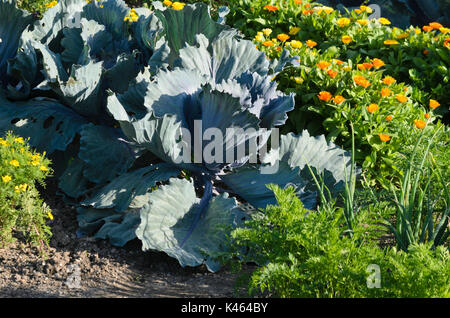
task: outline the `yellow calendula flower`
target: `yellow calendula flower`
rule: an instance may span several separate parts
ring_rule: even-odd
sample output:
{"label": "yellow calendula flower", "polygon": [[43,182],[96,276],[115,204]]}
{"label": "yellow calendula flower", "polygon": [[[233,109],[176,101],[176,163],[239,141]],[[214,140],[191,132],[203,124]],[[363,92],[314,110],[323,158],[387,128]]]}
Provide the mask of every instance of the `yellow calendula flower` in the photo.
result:
{"label": "yellow calendula flower", "polygon": [[18,161],[16,160],[12,160],[8,163],[11,165],[15,167],[19,167],[20,165]]}
{"label": "yellow calendula flower", "polygon": [[317,6],[313,8],[313,12],[318,13],[316,14],[321,14],[323,12],[327,13],[328,14],[329,14],[334,11],[334,9],[330,7],[324,6]]}
{"label": "yellow calendula flower", "polygon": [[333,8],[325,6],[322,7],[322,8],[325,13],[329,14],[333,12],[334,10]]}
{"label": "yellow calendula flower", "polygon": [[361,11],[364,12],[371,13],[373,12],[372,8],[369,7],[364,5],[361,5],[360,8]]}
{"label": "yellow calendula flower", "polygon": [[6,176],[2,176],[2,181],[5,183],[7,183],[11,181],[13,179],[8,175],[4,175]]}
{"label": "yellow calendula flower", "polygon": [[289,34],[292,35],[296,35],[300,30],[300,28],[298,27],[290,27]]}
{"label": "yellow calendula flower", "polygon": [[415,28],[414,31],[416,35],[417,33],[417,35],[422,33],[421,29],[419,28]]}
{"label": "yellow calendula flower", "polygon": [[382,17],[378,19],[379,22],[384,25],[389,25],[392,23],[387,19]]}
{"label": "yellow calendula flower", "polygon": [[52,8],[52,7],[56,6],[58,2],[55,0],[56,1],[52,1],[50,2],[45,4],[46,9]]}
{"label": "yellow calendula flower", "polygon": [[448,33],[450,30],[450,28],[442,27],[438,29],[440,30],[439,31],[443,33],[444,34]]}
{"label": "yellow calendula flower", "polygon": [[261,31],[263,32],[265,36],[269,36],[272,32],[272,29],[268,28],[266,28]]}
{"label": "yellow calendula flower", "polygon": [[351,22],[349,18],[339,18],[336,23],[337,23],[338,26],[343,27],[344,27],[350,24],[350,22]]}
{"label": "yellow calendula flower", "polygon": [[47,215],[50,220],[53,220],[54,218],[51,212],[49,211]]}
{"label": "yellow calendula flower", "polygon": [[345,35],[341,37],[341,41],[345,44],[347,44],[351,42],[352,42],[352,37],[348,35]]}
{"label": "yellow calendula flower", "polygon": [[385,40],[384,43],[386,45],[395,45],[399,44],[399,42],[395,40]]}
{"label": "yellow calendula flower", "polygon": [[364,26],[368,25],[369,21],[366,19],[358,19],[356,22],[362,26]]}
{"label": "yellow calendula flower", "polygon": [[255,41],[258,41],[259,42],[263,40],[263,35],[261,34],[257,34],[255,37]]}
{"label": "yellow calendula flower", "polygon": [[293,40],[290,42],[290,46],[297,49],[302,47],[303,43],[302,45],[302,42],[296,40]]}
{"label": "yellow calendula flower", "polygon": [[20,190],[24,192],[27,190],[28,186],[27,184],[20,184],[19,187]]}
{"label": "yellow calendula flower", "polygon": [[40,162],[36,160],[33,160],[31,163],[32,166],[36,166],[40,165]]}
{"label": "yellow calendula flower", "polygon": [[40,165],[40,170],[46,172],[48,171],[48,168],[47,167],[42,165],[41,167]]}
{"label": "yellow calendula flower", "polygon": [[396,36],[397,39],[403,39],[408,37],[409,35],[409,33],[405,32],[402,33]]}
{"label": "yellow calendula flower", "polygon": [[23,144],[24,142],[23,137],[17,137],[19,138],[15,138],[14,141],[18,143]]}
{"label": "yellow calendula flower", "polygon": [[173,2],[168,0],[164,0],[163,3],[165,6],[171,6]]}
{"label": "yellow calendula flower", "polygon": [[187,3],[179,2],[175,2],[172,4],[172,8],[175,10],[182,10],[186,4]]}
{"label": "yellow calendula flower", "polygon": [[294,77],[294,81],[298,84],[302,84],[304,81],[301,77]]}
{"label": "yellow calendula flower", "polygon": [[0,138],[0,145],[3,146],[9,146],[10,144],[5,140]]}

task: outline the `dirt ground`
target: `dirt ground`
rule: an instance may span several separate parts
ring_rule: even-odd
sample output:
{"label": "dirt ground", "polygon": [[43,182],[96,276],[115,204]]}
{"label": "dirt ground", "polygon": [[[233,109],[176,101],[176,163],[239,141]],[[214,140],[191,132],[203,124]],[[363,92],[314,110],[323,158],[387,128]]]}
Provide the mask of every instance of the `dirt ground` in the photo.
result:
{"label": "dirt ground", "polygon": [[20,240],[0,250],[0,298],[11,297],[38,297],[42,298],[55,297],[81,297],[85,298],[106,297],[163,297],[167,298],[176,297],[188,298],[205,297],[246,297],[245,291],[241,290],[237,295],[234,288],[236,276],[226,269],[211,274],[204,266],[195,268],[182,268],[177,261],[163,253],[143,252],[138,239],[121,248],[113,247],[107,241],[76,237],[77,222],[75,210],[64,204],[61,198],[55,195],[56,190],[49,187],[41,194],[53,211],[54,219],[51,224],[53,236],[50,243],[47,260],[40,259],[37,248],[25,244]]}

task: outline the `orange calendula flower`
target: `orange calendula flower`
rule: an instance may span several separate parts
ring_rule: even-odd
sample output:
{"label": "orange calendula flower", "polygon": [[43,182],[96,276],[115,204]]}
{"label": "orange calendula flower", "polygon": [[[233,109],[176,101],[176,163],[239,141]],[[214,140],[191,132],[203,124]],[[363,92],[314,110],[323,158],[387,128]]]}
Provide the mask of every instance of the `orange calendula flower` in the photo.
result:
{"label": "orange calendula flower", "polygon": [[363,76],[357,75],[353,77],[354,82],[358,85],[363,86],[364,88],[368,88],[366,87],[370,86],[370,82]]}
{"label": "orange calendula flower", "polygon": [[277,39],[283,42],[289,39],[290,37],[289,35],[282,33],[283,34],[279,34],[277,37]]}
{"label": "orange calendula flower", "polygon": [[415,120],[414,122],[416,127],[420,129],[421,129],[425,128],[426,124],[426,122],[422,120]]}
{"label": "orange calendula flower", "polygon": [[389,135],[380,133],[381,134],[378,134],[379,137],[382,142],[386,142],[390,140],[391,139]]}
{"label": "orange calendula flower", "polygon": [[395,40],[385,40],[384,43],[386,45],[395,45],[399,44],[399,42]]}
{"label": "orange calendula flower", "polygon": [[372,68],[373,66],[373,64],[369,63],[361,63],[363,64],[358,64],[357,67],[359,70],[368,70]]}
{"label": "orange calendula flower", "polygon": [[270,12],[276,11],[279,9],[275,6],[271,5],[266,5],[265,4],[264,9],[269,11]]}
{"label": "orange calendula flower", "polygon": [[392,122],[393,116],[392,115],[388,115],[387,117],[386,115],[386,121],[390,122],[391,120]]}
{"label": "orange calendula flower", "polygon": [[345,98],[343,96],[337,95],[333,98],[334,103],[339,104],[345,101]]}
{"label": "orange calendula flower", "polygon": [[384,77],[382,81],[383,81],[384,84],[389,85],[393,84],[396,80],[394,78],[390,76],[385,76],[387,77]]}
{"label": "orange calendula flower", "polygon": [[384,61],[380,60],[382,59],[374,58],[372,61],[374,67],[377,68],[377,69],[382,67],[386,65],[385,64]]}
{"label": "orange calendula flower", "polygon": [[443,45],[445,46],[443,47],[450,47],[450,38],[446,38],[444,41]]}
{"label": "orange calendula flower", "polygon": [[408,101],[408,98],[405,96],[401,94],[398,94],[397,93],[396,98],[399,102],[403,103]]}
{"label": "orange calendula flower", "polygon": [[274,45],[274,42],[270,41],[266,41],[262,43],[263,46],[270,47]]}
{"label": "orange calendula flower", "polygon": [[344,62],[338,59],[334,59],[332,60],[335,64],[340,65],[344,63]]}
{"label": "orange calendula flower", "polygon": [[317,42],[311,40],[307,40],[306,43],[307,46],[311,48],[315,47],[317,44]]}
{"label": "orange calendula flower", "polygon": [[328,75],[332,78],[335,78],[337,75],[339,73],[331,69],[327,71]]}
{"label": "orange calendula flower", "polygon": [[391,94],[391,90],[388,88],[382,88],[381,91],[381,95],[382,97],[386,97],[390,95]]}
{"label": "orange calendula flower", "polygon": [[423,49],[423,54],[426,55],[430,54],[429,53],[429,50],[425,49],[424,51]]}
{"label": "orange calendula flower", "polygon": [[440,106],[440,103],[437,101],[433,99],[430,99],[429,103],[429,107],[433,109],[435,109]]}
{"label": "orange calendula flower", "polygon": [[328,101],[331,100],[332,96],[331,93],[330,93],[326,91],[321,91],[318,96],[319,99],[324,101]]}
{"label": "orange calendula flower", "polygon": [[341,37],[341,41],[345,44],[347,44],[351,42],[352,42],[352,37],[348,35],[345,35]]}
{"label": "orange calendula flower", "polygon": [[326,61],[321,60],[317,65],[317,67],[321,69],[322,70],[326,69],[332,64]]}
{"label": "orange calendula flower", "polygon": [[429,113],[425,113],[424,115],[426,119],[429,119],[430,118],[430,114]]}
{"label": "orange calendula flower", "polygon": [[432,27],[427,25],[428,26],[423,26],[422,28],[423,30],[429,32],[427,31],[431,31],[434,29]]}
{"label": "orange calendula flower", "polygon": [[429,25],[431,28],[439,30],[439,29],[443,27],[442,24],[436,22],[432,22],[430,23],[429,24]]}
{"label": "orange calendula flower", "polygon": [[302,0],[294,0],[294,3],[298,5],[301,5],[302,4]]}
{"label": "orange calendula flower", "polygon": [[373,113],[379,109],[378,105],[376,104],[370,104],[367,108],[367,109],[369,113]]}
{"label": "orange calendula flower", "polygon": [[313,13],[315,11],[311,10],[306,10],[306,9],[302,11],[303,15],[309,15]]}

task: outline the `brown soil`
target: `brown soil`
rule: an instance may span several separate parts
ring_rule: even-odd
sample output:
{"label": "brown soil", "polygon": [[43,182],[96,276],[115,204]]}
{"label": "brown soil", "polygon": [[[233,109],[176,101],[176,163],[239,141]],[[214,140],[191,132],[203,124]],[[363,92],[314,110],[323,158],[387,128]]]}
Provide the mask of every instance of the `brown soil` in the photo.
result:
{"label": "brown soil", "polygon": [[177,261],[163,253],[143,252],[138,239],[121,248],[113,247],[107,241],[90,238],[76,238],[77,224],[75,210],[64,204],[61,198],[56,196],[54,191],[48,189],[42,195],[53,210],[54,219],[51,224],[53,236],[51,240],[47,260],[40,258],[37,248],[24,244],[21,239],[5,248],[0,250],[0,298],[9,297],[167,297],[193,298],[198,297],[246,297],[245,291],[240,290],[239,295],[235,293],[236,276],[226,269],[211,274],[204,266],[193,268],[182,268]]}

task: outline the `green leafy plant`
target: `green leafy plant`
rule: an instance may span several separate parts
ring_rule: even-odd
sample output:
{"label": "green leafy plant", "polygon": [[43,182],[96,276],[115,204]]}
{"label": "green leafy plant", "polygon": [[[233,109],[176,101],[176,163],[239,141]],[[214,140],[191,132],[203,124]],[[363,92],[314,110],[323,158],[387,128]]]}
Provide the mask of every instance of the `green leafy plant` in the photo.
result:
{"label": "green leafy plant", "polygon": [[5,245],[14,240],[13,234],[16,232],[21,234],[38,247],[41,253],[45,256],[45,249],[48,245],[48,241],[51,235],[50,228],[46,225],[46,221],[53,218],[51,211],[47,205],[39,198],[39,194],[35,187],[36,183],[44,184],[44,179],[50,175],[51,171],[49,167],[50,161],[42,154],[32,151],[24,139],[8,133],[4,138],[0,138],[0,244]]}
{"label": "green leafy plant", "polygon": [[[418,140],[414,149],[409,159],[408,165],[400,184],[400,190],[391,184],[391,190],[394,200],[396,211],[396,224],[389,223],[389,229],[394,233],[398,247],[406,251],[410,245],[416,243],[433,242],[434,247],[446,243],[450,233],[449,223],[450,213],[450,198],[448,188],[448,180],[444,180],[440,167],[436,165],[433,155],[429,152],[431,144],[434,142],[437,132],[428,140],[425,150],[417,165],[414,159],[418,155],[417,147],[423,140],[423,132]],[[431,182],[439,184],[438,191],[431,192]],[[438,203],[442,204],[440,213],[436,209]]]}
{"label": "green leafy plant", "polygon": [[[293,188],[281,189],[277,187],[269,186],[274,192],[277,199],[277,205],[268,206],[264,211],[253,215],[251,220],[245,222],[245,226],[232,231],[230,238],[231,252],[219,256],[222,262],[233,264],[238,271],[244,262],[253,262],[259,264],[258,268],[250,274],[243,274],[239,281],[248,284],[249,295],[264,295],[274,297],[325,297],[329,298],[342,297],[449,297],[450,285],[450,254],[448,248],[442,246],[432,249],[430,244],[411,244],[406,252],[392,248],[381,249],[375,241],[379,228],[369,210],[361,210],[351,236],[344,234],[346,222],[342,208],[334,207],[333,210],[319,208],[315,211],[305,209],[296,196]],[[372,276],[372,268],[377,268],[376,275]]]}
{"label": "green leafy plant", "polygon": [[51,0],[18,0],[16,5],[20,8],[29,12],[38,15],[36,16],[41,16],[48,8],[51,2]]}

